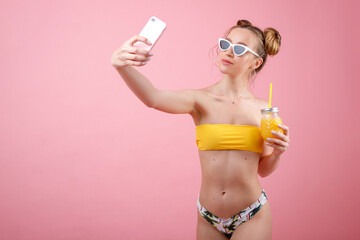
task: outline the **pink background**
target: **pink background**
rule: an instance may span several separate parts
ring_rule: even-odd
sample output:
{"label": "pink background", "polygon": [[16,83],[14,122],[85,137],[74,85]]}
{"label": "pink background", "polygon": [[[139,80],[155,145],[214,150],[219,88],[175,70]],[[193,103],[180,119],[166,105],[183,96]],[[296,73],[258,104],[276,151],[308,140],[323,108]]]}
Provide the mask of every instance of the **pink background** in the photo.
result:
{"label": "pink background", "polygon": [[157,88],[174,90],[205,87],[219,80],[221,76],[208,53],[223,33],[239,19],[248,19],[263,30],[267,27],[275,27],[282,35],[282,45],[278,55],[270,58],[256,78],[253,94],[267,100],[270,81],[273,85],[273,106],[279,107],[284,124],[290,127],[291,145],[283,155],[280,165],[273,174],[259,180],[269,196],[273,217],[273,239],[359,239],[359,162],[358,155],[360,84],[359,55],[359,1],[289,1],[285,0],[269,1],[143,1],[6,1],[0,3],[0,224],[0,239],[12,240],[105,239],[195,239],[196,227],[196,202],[201,182],[201,172],[195,140],[194,123],[189,115],[170,114],[147,108],[129,89],[112,66],[110,60],[111,54],[125,41],[139,32],[150,16],[157,16],[168,24],[166,31],[153,50],[154,55],[147,65],[137,69],[147,76]]}

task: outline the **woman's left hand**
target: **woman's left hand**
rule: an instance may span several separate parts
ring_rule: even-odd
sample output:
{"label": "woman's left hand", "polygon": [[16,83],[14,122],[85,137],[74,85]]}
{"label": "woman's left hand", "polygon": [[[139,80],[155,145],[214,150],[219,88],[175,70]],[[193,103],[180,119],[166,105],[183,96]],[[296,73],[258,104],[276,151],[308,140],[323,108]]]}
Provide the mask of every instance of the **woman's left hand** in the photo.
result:
{"label": "woman's left hand", "polygon": [[280,155],[286,151],[286,150],[289,146],[290,141],[289,136],[289,129],[287,126],[278,124],[280,125],[278,126],[283,129],[285,134],[284,134],[277,132],[272,131],[272,134],[279,138],[268,138],[267,140],[268,142],[265,141],[265,144],[274,148],[273,153],[276,154]]}

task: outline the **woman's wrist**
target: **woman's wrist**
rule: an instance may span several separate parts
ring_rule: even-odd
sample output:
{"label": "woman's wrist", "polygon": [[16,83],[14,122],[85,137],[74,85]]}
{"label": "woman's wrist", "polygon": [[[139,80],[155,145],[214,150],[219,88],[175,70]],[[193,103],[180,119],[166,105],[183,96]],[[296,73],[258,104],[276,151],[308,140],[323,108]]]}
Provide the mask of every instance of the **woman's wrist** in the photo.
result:
{"label": "woman's wrist", "polygon": [[281,150],[275,149],[274,149],[272,153],[272,155],[276,157],[280,157],[281,156],[283,152],[279,151]]}

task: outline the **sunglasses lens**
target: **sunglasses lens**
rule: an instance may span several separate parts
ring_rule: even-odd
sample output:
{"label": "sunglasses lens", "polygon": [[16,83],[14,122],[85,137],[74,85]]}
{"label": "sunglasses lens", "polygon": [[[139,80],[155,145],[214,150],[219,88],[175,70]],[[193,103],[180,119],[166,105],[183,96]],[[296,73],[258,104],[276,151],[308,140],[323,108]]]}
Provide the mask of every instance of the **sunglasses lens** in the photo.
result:
{"label": "sunglasses lens", "polygon": [[220,40],[220,41],[219,45],[221,50],[225,50],[229,48],[230,46],[229,42],[228,42],[224,40]]}
{"label": "sunglasses lens", "polygon": [[234,50],[235,54],[240,55],[244,53],[245,52],[245,48],[244,47],[239,45],[235,45],[234,48]]}

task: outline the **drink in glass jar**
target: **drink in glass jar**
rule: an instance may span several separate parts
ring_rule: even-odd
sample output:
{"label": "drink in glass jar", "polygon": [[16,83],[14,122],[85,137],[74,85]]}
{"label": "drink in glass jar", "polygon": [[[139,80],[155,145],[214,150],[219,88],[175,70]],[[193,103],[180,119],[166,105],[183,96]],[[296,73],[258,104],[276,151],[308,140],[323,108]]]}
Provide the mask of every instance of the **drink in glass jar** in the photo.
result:
{"label": "drink in glass jar", "polygon": [[279,111],[277,107],[272,107],[274,108],[269,108],[261,109],[262,116],[261,123],[261,135],[263,139],[268,143],[267,138],[279,138],[271,133],[272,130],[284,134],[284,130],[278,126],[278,124],[282,125],[282,121],[278,114]]}

